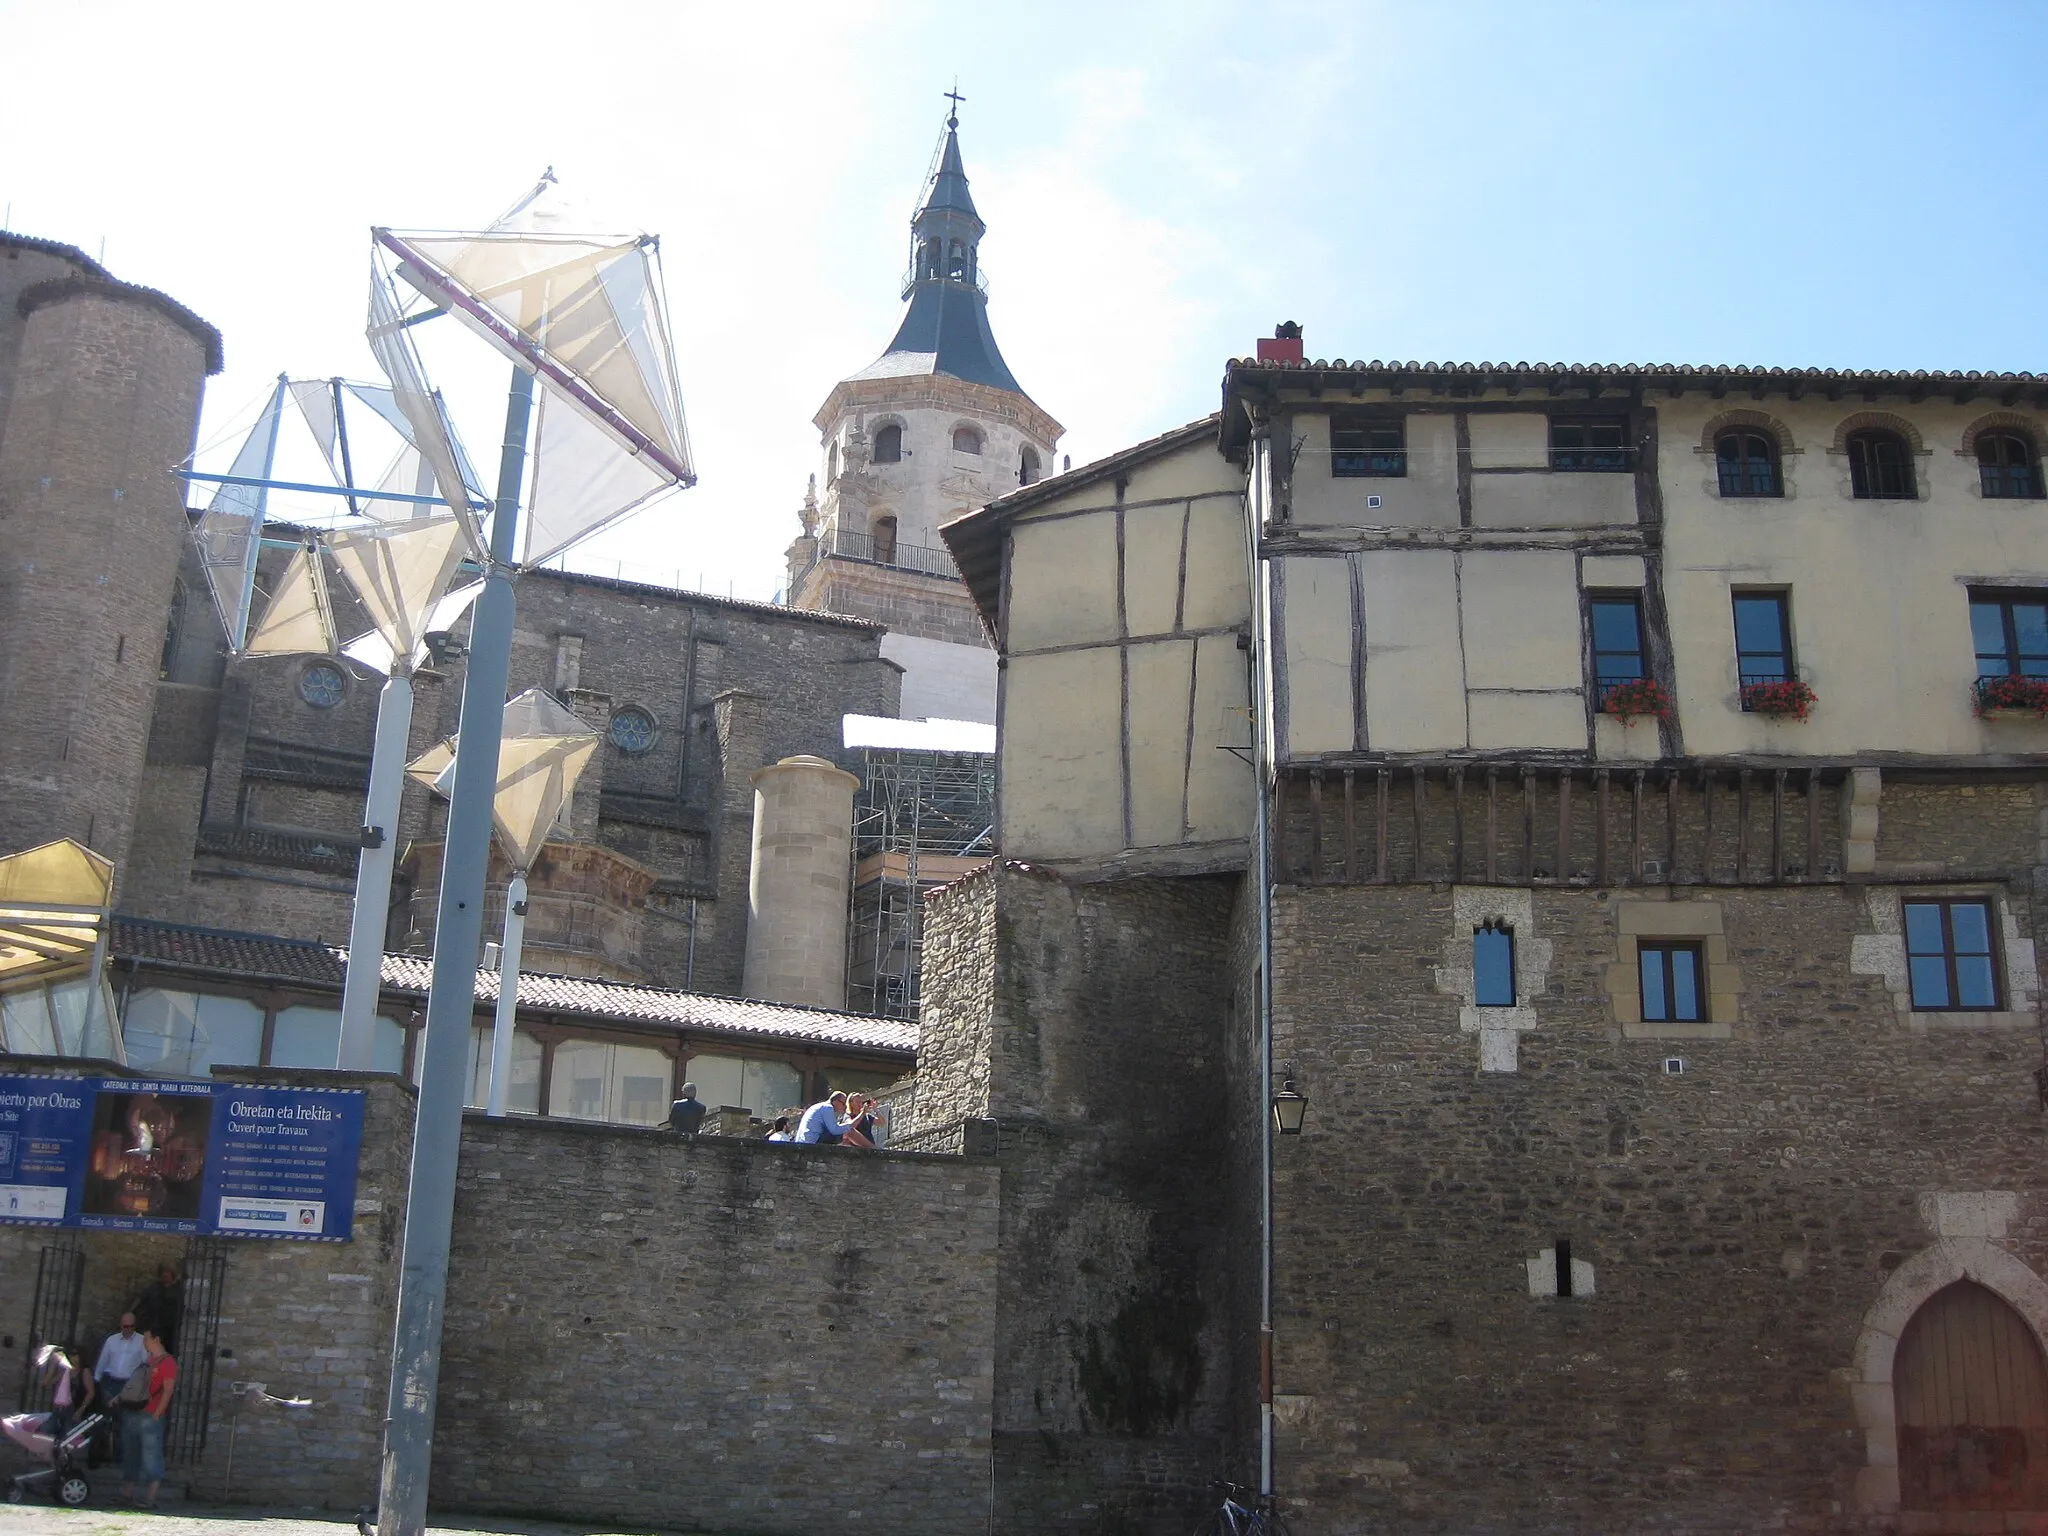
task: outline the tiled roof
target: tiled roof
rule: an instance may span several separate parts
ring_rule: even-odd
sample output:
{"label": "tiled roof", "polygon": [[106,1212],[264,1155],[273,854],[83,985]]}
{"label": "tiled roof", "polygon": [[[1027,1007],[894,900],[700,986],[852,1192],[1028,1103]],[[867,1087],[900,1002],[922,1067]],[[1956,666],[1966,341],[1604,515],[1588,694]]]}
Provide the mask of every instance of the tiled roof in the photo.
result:
{"label": "tiled roof", "polygon": [[1636,385],[1669,389],[1737,389],[1792,394],[1877,392],[1916,395],[1955,393],[1963,399],[2017,392],[2048,396],[2048,375],[2026,372],[1915,370],[1847,370],[1740,365],[1508,363],[1478,363],[1320,360],[1296,362],[1239,358],[1228,363],[1225,387],[1274,374],[1342,374],[1361,387],[1429,387],[1437,380],[1465,387],[1568,389],[1598,383],[1622,387]]}
{"label": "tiled roof", "polygon": [[[909,1054],[917,1049],[917,1026],[911,1022],[586,978],[521,972],[520,1005],[565,1016]],[[146,961],[188,971],[299,983],[338,991],[345,975],[346,946],[118,916],[114,919],[113,952],[121,959]],[[431,960],[418,955],[385,955],[380,980],[385,992],[425,996],[431,977]],[[495,1004],[499,987],[496,971],[478,970],[474,995],[479,1004]]]}
{"label": "tiled roof", "polygon": [[100,263],[87,255],[78,247],[62,242],[0,230],[0,250],[23,250],[56,256],[72,263],[91,275],[104,278],[111,276]]}

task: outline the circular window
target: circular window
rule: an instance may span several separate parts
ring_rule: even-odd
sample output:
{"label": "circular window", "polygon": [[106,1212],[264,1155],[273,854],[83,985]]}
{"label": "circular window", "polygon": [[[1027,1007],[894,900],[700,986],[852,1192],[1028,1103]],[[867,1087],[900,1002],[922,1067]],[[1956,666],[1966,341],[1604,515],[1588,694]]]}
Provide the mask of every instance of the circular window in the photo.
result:
{"label": "circular window", "polygon": [[656,725],[649,713],[636,707],[628,707],[619,710],[612,716],[609,727],[609,739],[616,748],[624,753],[636,755],[649,751],[655,743]]}
{"label": "circular window", "polygon": [[331,663],[322,661],[309,664],[302,670],[298,685],[299,693],[304,701],[317,708],[330,708],[342,701],[346,685],[345,677],[340,668]]}

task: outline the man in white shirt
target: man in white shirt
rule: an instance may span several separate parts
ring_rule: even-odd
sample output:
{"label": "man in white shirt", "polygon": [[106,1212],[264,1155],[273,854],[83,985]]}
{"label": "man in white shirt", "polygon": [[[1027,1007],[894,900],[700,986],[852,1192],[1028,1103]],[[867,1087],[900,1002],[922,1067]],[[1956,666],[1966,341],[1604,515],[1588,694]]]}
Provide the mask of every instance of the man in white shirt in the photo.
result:
{"label": "man in white shirt", "polygon": [[144,1339],[136,1329],[136,1320],[133,1313],[124,1313],[119,1320],[119,1331],[108,1336],[99,1354],[94,1371],[101,1402],[111,1403],[134,1372],[142,1367],[147,1355]]}

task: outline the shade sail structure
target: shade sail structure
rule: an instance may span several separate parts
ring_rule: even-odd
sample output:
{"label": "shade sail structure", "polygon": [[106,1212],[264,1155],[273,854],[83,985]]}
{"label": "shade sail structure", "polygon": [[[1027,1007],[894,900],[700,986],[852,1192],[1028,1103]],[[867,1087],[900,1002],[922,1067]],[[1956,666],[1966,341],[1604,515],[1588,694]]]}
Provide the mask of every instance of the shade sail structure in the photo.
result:
{"label": "shade sail structure", "polygon": [[393,655],[411,656],[421,644],[434,610],[459,566],[465,547],[461,524],[454,515],[388,526],[334,531],[324,538],[330,553]]}
{"label": "shade sail structure", "polygon": [[654,495],[695,480],[651,239],[553,233],[501,224],[483,232],[462,234],[374,232],[375,242],[405,280],[538,379],[533,482],[518,558],[536,564],[641,506]]}
{"label": "shade sail structure", "polygon": [[438,395],[431,390],[406,327],[404,310],[384,252],[373,249],[367,336],[372,351],[391,385],[391,404],[408,425],[409,444],[421,455],[446,506],[460,519],[472,553],[482,556],[487,548],[472,502],[471,487],[464,477],[466,464]]}
{"label": "shade sail structure", "polygon": [[281,390],[271,396],[227,470],[231,481],[217,484],[193,531],[204,576],[230,649],[239,651],[246,632],[250,596],[266,503],[264,487],[258,483],[268,478],[285,407],[285,393]]}
{"label": "shade sail structure", "polygon": [[[533,689],[514,698],[505,705],[493,818],[499,845],[516,870],[530,869],[599,743],[599,734],[543,690]],[[446,795],[452,784],[458,738],[452,737],[426,751],[407,768],[410,776]]]}
{"label": "shade sail structure", "polygon": [[111,861],[67,838],[0,858],[0,988],[84,972],[104,941],[114,869]]}
{"label": "shade sail structure", "polygon": [[335,626],[318,544],[308,542],[290,558],[260,622],[253,628],[239,653],[245,656],[311,654],[333,654],[337,648]]}
{"label": "shade sail structure", "polygon": [[[422,643],[416,645],[412,653],[412,664],[416,669],[428,659],[428,649],[424,642],[424,636],[452,629],[474,603],[482,590],[482,583],[475,582],[453,590],[437,602],[421,627]],[[388,675],[392,669],[396,652],[381,632],[372,629],[342,645],[343,654],[374,671]]]}

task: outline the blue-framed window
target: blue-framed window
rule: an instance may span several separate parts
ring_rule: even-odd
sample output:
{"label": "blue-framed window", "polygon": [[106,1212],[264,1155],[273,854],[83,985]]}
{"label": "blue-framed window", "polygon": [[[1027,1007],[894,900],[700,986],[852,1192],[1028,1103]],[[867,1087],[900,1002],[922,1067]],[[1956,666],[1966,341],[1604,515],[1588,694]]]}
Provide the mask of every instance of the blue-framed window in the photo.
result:
{"label": "blue-framed window", "polygon": [[1512,929],[1502,924],[1491,923],[1475,930],[1473,944],[1475,991],[1475,1006],[1512,1008],[1516,1005],[1515,945]]}
{"label": "blue-framed window", "polygon": [[1695,940],[1639,940],[1638,945],[1641,993],[1641,1018],[1646,1022],[1697,1022],[1706,1018],[1705,969],[1702,944]]}
{"label": "blue-framed window", "polygon": [[1733,594],[1733,613],[1739,677],[1742,686],[1787,681],[1795,677],[1789,619],[1789,593],[1779,592],[1737,592]]}
{"label": "blue-framed window", "polygon": [[1991,904],[1983,900],[1927,900],[1903,902],[1912,1007],[1917,1011],[1996,1011],[2000,1004]]}

